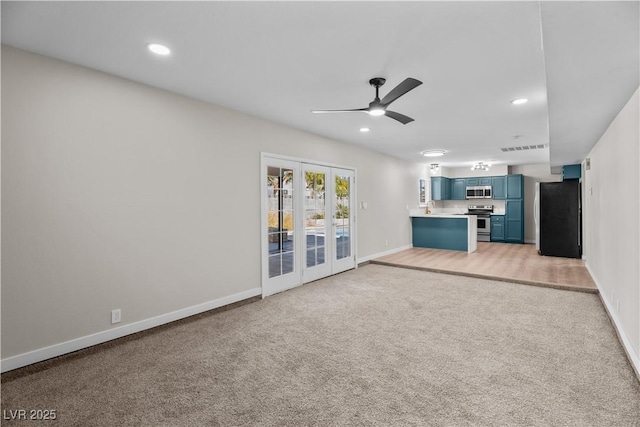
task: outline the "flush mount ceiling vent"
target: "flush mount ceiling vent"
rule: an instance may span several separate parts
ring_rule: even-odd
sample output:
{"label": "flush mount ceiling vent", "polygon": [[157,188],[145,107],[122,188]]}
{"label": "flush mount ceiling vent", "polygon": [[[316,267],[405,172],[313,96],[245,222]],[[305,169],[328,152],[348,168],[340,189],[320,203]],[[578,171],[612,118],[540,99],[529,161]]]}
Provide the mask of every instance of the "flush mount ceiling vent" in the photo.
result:
{"label": "flush mount ceiling vent", "polygon": [[536,145],[527,145],[512,147],[501,148],[501,151],[504,152],[527,151],[529,150],[542,149],[547,148],[548,144],[538,144]]}

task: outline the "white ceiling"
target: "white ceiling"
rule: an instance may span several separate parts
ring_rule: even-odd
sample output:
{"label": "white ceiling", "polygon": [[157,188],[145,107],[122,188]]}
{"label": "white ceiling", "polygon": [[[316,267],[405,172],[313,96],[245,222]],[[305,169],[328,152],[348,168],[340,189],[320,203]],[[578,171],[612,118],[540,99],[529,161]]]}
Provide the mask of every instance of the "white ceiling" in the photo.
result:
{"label": "white ceiling", "polygon": [[[421,150],[441,148],[449,153],[436,161],[445,166],[460,166],[480,161],[509,165],[548,162],[553,166],[575,163],[583,159],[639,85],[640,17],[638,1],[603,2],[380,2],[2,2],[2,43],[110,73],[338,140],[361,145],[405,159],[422,162]],[[379,76],[388,79],[380,91],[381,97],[408,76],[425,83],[396,101],[390,108],[416,119],[405,126],[387,117],[372,117],[366,114],[311,114],[309,110],[363,108],[375,97],[368,79]],[[155,57],[144,48],[148,42],[164,43],[173,50],[169,58]],[[502,153],[500,147],[545,144],[550,148]],[[521,96],[530,99],[526,105],[512,106],[510,101]],[[363,125],[372,129],[367,135],[358,131]]]}

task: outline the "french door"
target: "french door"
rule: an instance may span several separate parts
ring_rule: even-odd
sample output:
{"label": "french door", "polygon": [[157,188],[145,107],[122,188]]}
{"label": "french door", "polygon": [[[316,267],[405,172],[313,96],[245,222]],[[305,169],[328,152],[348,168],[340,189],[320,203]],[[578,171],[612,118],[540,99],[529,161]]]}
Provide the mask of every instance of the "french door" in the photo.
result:
{"label": "french door", "polygon": [[263,297],[312,281],[347,270],[355,267],[355,219],[353,214],[355,205],[354,188],[354,170],[335,168],[324,165],[287,160],[263,155],[262,164],[262,196],[263,217],[262,226],[262,279]]}
{"label": "french door", "polygon": [[332,274],[331,258],[331,233],[333,226],[331,205],[330,207],[331,198],[329,192],[330,188],[331,172],[330,168],[311,164],[303,164],[302,170],[305,188],[304,203],[304,256],[302,272],[302,282],[304,283],[328,276]]}
{"label": "french door", "polygon": [[[263,184],[262,189],[263,205],[262,239],[263,245],[262,258],[263,296],[266,289],[268,295],[282,291],[298,285],[300,273],[299,251],[297,239],[299,204],[294,196],[300,187],[300,163],[283,160],[269,159],[268,163],[263,162],[262,168]],[[265,283],[269,284],[265,290]]]}
{"label": "french door", "polygon": [[331,214],[333,222],[332,239],[332,264],[331,273],[335,274],[355,267],[354,240],[354,228],[355,222],[353,217],[355,201],[352,196],[355,179],[353,170],[332,168],[332,177],[331,181],[333,186],[331,190],[332,210]]}

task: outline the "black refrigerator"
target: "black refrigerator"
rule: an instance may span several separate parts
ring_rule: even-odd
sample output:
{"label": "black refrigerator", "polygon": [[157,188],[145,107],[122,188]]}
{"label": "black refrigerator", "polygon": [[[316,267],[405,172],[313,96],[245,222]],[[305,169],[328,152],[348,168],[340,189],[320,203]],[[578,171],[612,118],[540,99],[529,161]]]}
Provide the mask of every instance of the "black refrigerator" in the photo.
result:
{"label": "black refrigerator", "polygon": [[579,180],[567,180],[562,182],[542,182],[536,183],[535,215],[536,225],[536,243],[539,255],[575,258],[581,258],[582,254],[581,248],[582,244],[581,233],[581,196]]}

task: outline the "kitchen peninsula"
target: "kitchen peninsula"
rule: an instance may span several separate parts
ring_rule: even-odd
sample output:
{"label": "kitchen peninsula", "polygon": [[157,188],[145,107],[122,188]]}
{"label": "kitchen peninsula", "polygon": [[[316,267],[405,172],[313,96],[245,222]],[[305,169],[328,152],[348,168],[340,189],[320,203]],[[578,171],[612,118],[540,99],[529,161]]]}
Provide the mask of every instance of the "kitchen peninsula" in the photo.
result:
{"label": "kitchen peninsula", "polygon": [[413,247],[418,247],[464,251],[470,253],[475,252],[477,248],[477,219],[475,215],[443,214],[444,213],[428,214],[421,210],[411,210],[410,215],[412,222],[412,237]]}

